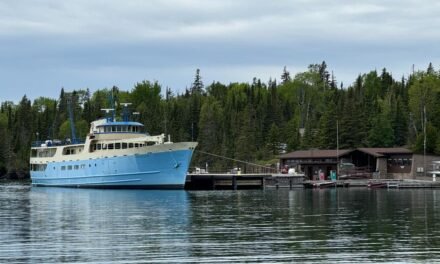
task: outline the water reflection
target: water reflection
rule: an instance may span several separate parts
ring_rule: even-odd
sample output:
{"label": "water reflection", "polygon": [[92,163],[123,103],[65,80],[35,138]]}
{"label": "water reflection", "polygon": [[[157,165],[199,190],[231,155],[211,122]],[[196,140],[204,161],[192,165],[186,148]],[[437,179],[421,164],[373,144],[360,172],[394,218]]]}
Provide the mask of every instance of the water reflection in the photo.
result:
{"label": "water reflection", "polygon": [[197,263],[218,262],[290,262],[294,261],[327,263],[332,262],[439,262],[440,223],[438,190],[383,190],[349,189],[241,191],[208,191],[204,192],[125,190],[104,190],[49,188],[32,188],[21,185],[0,186],[0,262],[45,263],[76,262],[110,263],[183,262]]}
{"label": "water reflection", "polygon": [[[185,257],[187,249],[181,249],[182,241],[187,240],[186,235],[183,231],[188,224],[187,193],[183,191],[106,190],[50,188],[32,188],[21,186],[16,189],[8,187],[9,197],[2,197],[1,201],[13,201],[11,203],[1,207],[0,216],[3,222],[7,221],[7,225],[2,225],[0,234],[0,262],[3,263],[12,258],[16,261],[36,263],[81,262],[124,262],[131,259],[143,260],[151,258],[152,254],[156,257],[167,255],[171,252],[176,252],[175,257]],[[8,211],[15,215],[12,219],[4,214]]]}

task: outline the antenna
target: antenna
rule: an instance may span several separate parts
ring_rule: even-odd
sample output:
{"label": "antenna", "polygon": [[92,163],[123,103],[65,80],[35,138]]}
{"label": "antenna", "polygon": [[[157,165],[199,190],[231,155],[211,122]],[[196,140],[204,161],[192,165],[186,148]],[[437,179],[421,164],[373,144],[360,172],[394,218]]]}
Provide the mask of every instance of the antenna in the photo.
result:
{"label": "antenna", "polygon": [[112,108],[102,108],[101,111],[104,111],[106,114],[106,118],[107,122],[113,122],[113,114],[110,114],[116,110]]}

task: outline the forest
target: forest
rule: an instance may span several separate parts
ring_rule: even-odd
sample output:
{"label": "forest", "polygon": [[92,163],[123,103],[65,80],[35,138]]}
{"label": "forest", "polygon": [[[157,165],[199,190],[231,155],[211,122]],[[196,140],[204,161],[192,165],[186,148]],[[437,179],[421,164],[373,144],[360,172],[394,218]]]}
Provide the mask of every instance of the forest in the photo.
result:
{"label": "forest", "polygon": [[[32,100],[25,95],[18,103],[9,101],[1,102],[0,113],[0,177],[15,179],[28,177],[29,155],[32,142],[38,140],[70,138],[69,106],[71,108],[78,138],[85,138],[89,128],[89,123],[104,116],[103,108],[111,108],[113,101],[118,117],[121,113],[121,103],[132,102],[131,110],[139,113],[134,119],[144,124],[149,134],[170,134],[172,141],[199,141],[191,166],[205,167],[207,163],[212,171],[224,171],[238,165],[236,160],[268,165],[275,164],[280,154],[296,150],[319,149],[336,149],[338,140],[340,149],[363,147],[384,147],[405,146],[416,152],[440,154],[440,74],[430,63],[426,70],[413,72],[408,76],[393,77],[386,69],[361,74],[347,88],[338,82],[325,63],[309,65],[308,70],[291,76],[286,67],[280,72],[280,80],[272,79],[264,83],[256,77],[249,83],[224,83],[216,82],[204,85],[201,71],[197,68],[192,86],[175,92],[157,82],[141,81],[128,91],[115,87],[99,89],[91,93],[88,88],[71,91],[60,90],[58,98],[40,97]],[[223,159],[206,153],[227,157]]]}

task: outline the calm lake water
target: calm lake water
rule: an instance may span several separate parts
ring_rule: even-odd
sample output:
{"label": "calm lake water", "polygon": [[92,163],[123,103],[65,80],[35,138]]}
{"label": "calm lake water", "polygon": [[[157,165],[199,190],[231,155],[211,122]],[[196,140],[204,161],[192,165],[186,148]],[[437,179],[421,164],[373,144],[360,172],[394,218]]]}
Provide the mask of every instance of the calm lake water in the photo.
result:
{"label": "calm lake water", "polygon": [[370,262],[440,262],[440,190],[386,190],[350,189],[238,191],[189,191],[108,190],[47,188],[10,184],[0,186],[0,263],[173,263],[178,262],[201,263],[226,262],[230,263],[245,262],[270,262],[286,263],[294,261],[320,263],[351,262],[359,263]]}

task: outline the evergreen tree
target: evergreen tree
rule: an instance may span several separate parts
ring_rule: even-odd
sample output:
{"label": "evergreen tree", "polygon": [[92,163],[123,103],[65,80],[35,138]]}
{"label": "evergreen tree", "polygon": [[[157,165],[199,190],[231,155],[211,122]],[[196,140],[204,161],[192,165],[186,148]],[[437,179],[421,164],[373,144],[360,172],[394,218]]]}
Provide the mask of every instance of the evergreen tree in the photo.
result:
{"label": "evergreen tree", "polygon": [[219,102],[212,98],[208,98],[203,104],[201,109],[199,133],[199,149],[202,154],[199,156],[198,160],[199,164],[208,163],[211,168],[221,169],[221,164],[217,164],[218,158],[208,155],[203,153],[204,152],[220,155],[223,139],[224,132],[223,131],[223,127],[224,119],[223,110]]}
{"label": "evergreen tree", "polygon": [[283,71],[283,72],[281,76],[282,84],[284,84],[291,81],[290,73],[287,70],[285,65]]}
{"label": "evergreen tree", "polygon": [[201,76],[200,75],[200,70],[198,69],[196,69],[196,73],[193,84],[192,83],[191,90],[191,94],[203,94],[204,90],[204,87]]}
{"label": "evergreen tree", "polygon": [[280,143],[281,145],[280,138],[280,131],[278,127],[275,123],[272,123],[271,127],[269,131],[268,140],[268,146],[269,150],[272,155],[278,155],[280,150]]}

